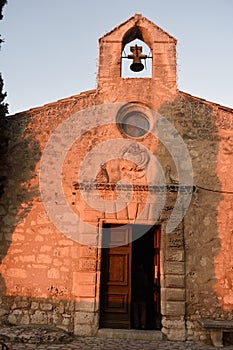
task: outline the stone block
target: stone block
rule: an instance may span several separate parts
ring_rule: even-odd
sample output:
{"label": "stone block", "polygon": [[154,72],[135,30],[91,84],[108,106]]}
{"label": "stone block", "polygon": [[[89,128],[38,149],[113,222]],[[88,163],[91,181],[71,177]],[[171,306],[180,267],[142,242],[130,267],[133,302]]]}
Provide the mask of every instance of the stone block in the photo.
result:
{"label": "stone block", "polygon": [[98,222],[99,219],[104,218],[104,213],[100,211],[91,209],[85,209],[83,213],[83,218],[85,218],[85,221],[92,222]]}
{"label": "stone block", "polygon": [[173,328],[170,328],[167,334],[167,339],[173,341],[185,341],[186,339],[186,333],[185,328],[181,329],[176,329],[175,327],[171,327]]}
{"label": "stone block", "polygon": [[84,324],[80,325],[82,324],[76,324],[75,322],[74,330],[74,334],[80,336],[92,336],[96,333],[95,332],[93,328],[92,325]]}
{"label": "stone block", "polygon": [[8,320],[9,324],[17,324],[17,317],[15,315],[11,314],[8,316]]}
{"label": "stone block", "polygon": [[166,304],[166,316],[173,316],[182,317],[180,316],[185,315],[185,302],[179,301],[167,301]]}
{"label": "stone block", "polygon": [[130,220],[134,220],[138,217],[136,217],[138,210],[138,203],[130,202],[128,205],[128,217]]}
{"label": "stone block", "polygon": [[180,288],[185,287],[185,279],[184,275],[166,275],[165,278],[165,287],[169,288]]}
{"label": "stone block", "polygon": [[14,241],[24,241],[25,240],[25,236],[23,234],[15,233],[14,232],[12,239]]}
{"label": "stone block", "polygon": [[73,246],[74,244],[74,242],[72,240],[68,239],[62,239],[64,240],[59,240],[58,243],[59,246],[64,246],[62,247],[69,246]]}
{"label": "stone block", "polygon": [[39,254],[37,257],[37,262],[40,264],[51,264],[52,260],[52,259],[49,255],[45,254]]}
{"label": "stone block", "polygon": [[61,272],[65,272],[67,273],[71,270],[67,267],[62,266],[60,270]]}
{"label": "stone block", "polygon": [[17,307],[15,308],[20,308],[20,309],[24,308],[28,308],[30,304],[28,303],[30,302],[24,301],[18,301],[18,302],[14,304],[16,305],[12,305]]}
{"label": "stone block", "polygon": [[117,201],[116,206],[116,211],[117,219],[120,220],[127,220],[128,218],[127,203],[118,203]]}
{"label": "stone block", "polygon": [[82,258],[84,259],[80,259],[79,264],[79,270],[82,271],[87,271],[92,272],[96,271],[96,260],[92,259],[88,259]]}
{"label": "stone block", "polygon": [[184,239],[183,237],[179,235],[174,235],[176,236],[168,236],[167,239],[167,243],[169,248],[172,249],[183,249],[184,245]]}
{"label": "stone block", "polygon": [[54,250],[54,254],[52,254],[56,257],[65,257],[65,258],[70,256],[70,248],[68,247],[58,247]]}
{"label": "stone block", "polygon": [[96,279],[96,273],[94,272],[74,272],[73,275],[73,279],[74,283],[85,284],[94,284]]}
{"label": "stone block", "polygon": [[23,315],[23,317],[21,319],[20,324],[25,325],[29,325],[30,323],[30,319],[29,315]]}
{"label": "stone block", "polygon": [[0,311],[0,317],[8,314],[9,312],[9,310],[7,309],[1,308]]}
{"label": "stone block", "polygon": [[43,311],[49,311],[53,309],[53,305],[49,303],[40,303],[40,309]]}
{"label": "stone block", "polygon": [[166,300],[169,301],[185,301],[186,297],[185,299],[185,289],[171,288],[167,288],[166,291]]}
{"label": "stone block", "polygon": [[36,235],[35,240],[37,242],[43,242],[44,241],[44,237],[40,235]]}
{"label": "stone block", "polygon": [[31,305],[31,310],[37,310],[39,306],[39,303],[37,302],[32,302]]}
{"label": "stone block", "polygon": [[53,260],[53,264],[54,266],[59,267],[63,265],[62,260],[56,258],[56,259]]}
{"label": "stone block", "polygon": [[21,255],[20,257],[20,261],[27,263],[34,262],[35,262],[36,257],[34,256],[36,255],[26,255],[28,256]]}
{"label": "stone block", "polygon": [[92,223],[87,222],[88,227],[94,232],[90,233],[83,233],[84,232],[82,231],[78,231],[81,232],[78,236],[78,239],[81,244],[87,246],[97,246],[98,244],[98,235],[96,233],[96,227],[91,224]]}
{"label": "stone block", "polygon": [[40,252],[43,253],[50,252],[52,249],[52,247],[47,245],[43,245],[42,247],[41,245]]}
{"label": "stone block", "polygon": [[47,235],[45,236],[49,235],[48,236],[53,234],[53,228],[48,226],[48,225],[44,226],[40,226],[37,228],[37,232],[42,235]]}
{"label": "stone block", "polygon": [[96,291],[95,285],[78,285],[76,291],[74,293],[75,296],[84,297],[95,297]]}
{"label": "stone block", "polygon": [[161,303],[161,313],[162,315],[166,315],[166,303],[162,298]]}
{"label": "stone block", "polygon": [[60,277],[60,273],[59,269],[55,268],[50,268],[52,269],[49,269],[47,274],[48,278],[55,279],[59,279]]}
{"label": "stone block", "polygon": [[95,317],[94,313],[90,313],[86,312],[78,311],[79,312],[75,312],[74,321],[75,324],[86,324],[90,325],[94,323],[94,319]]}
{"label": "stone block", "polygon": [[8,276],[10,277],[22,279],[25,279],[27,276],[26,270],[19,268],[8,268],[7,273]]}
{"label": "stone block", "polygon": [[149,203],[145,204],[139,203],[138,210],[137,218],[140,220],[145,220],[147,221],[149,217],[149,210],[150,206]]}
{"label": "stone block", "polygon": [[71,246],[70,249],[70,255],[72,259],[76,259],[80,256],[79,255],[80,246]]}
{"label": "stone block", "polygon": [[164,270],[165,274],[178,275],[183,275],[185,271],[185,266],[183,262],[174,262],[166,261],[164,265]]}
{"label": "stone block", "polygon": [[48,322],[48,320],[47,313],[43,311],[36,310],[34,314],[32,315],[31,316],[31,324],[47,324]]}
{"label": "stone block", "polygon": [[[161,207],[160,203],[156,203],[158,202],[154,203],[150,204],[149,215],[148,220],[152,222],[156,222],[160,216],[160,211],[162,206],[163,208],[163,204]],[[156,200],[158,201],[158,199]]]}
{"label": "stone block", "polygon": [[84,300],[80,299],[80,301],[75,303],[75,311],[83,311],[94,312],[95,310],[95,298],[85,298]]}
{"label": "stone block", "polygon": [[62,325],[68,327],[67,330],[68,332],[69,330],[69,326],[71,325],[72,321],[72,316],[69,314],[62,314],[62,322],[61,320]]}
{"label": "stone block", "polygon": [[173,251],[169,251],[168,250],[167,255],[166,257],[167,261],[172,261],[183,262],[184,260],[184,250],[177,250]]}

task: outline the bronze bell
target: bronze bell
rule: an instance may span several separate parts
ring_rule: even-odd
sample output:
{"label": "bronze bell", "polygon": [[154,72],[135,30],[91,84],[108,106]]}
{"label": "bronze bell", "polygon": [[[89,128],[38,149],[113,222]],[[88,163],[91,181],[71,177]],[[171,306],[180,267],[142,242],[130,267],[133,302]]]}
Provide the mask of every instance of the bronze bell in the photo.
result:
{"label": "bronze bell", "polygon": [[141,61],[140,57],[135,57],[133,58],[133,62],[130,66],[130,69],[134,72],[139,72],[143,70],[144,69],[144,65],[141,62]]}
{"label": "bronze bell", "polygon": [[147,59],[147,55],[142,54],[142,46],[139,46],[135,45],[130,47],[130,51],[134,54],[128,56],[129,59],[133,59],[133,63],[130,65],[130,69],[134,72],[139,72],[143,70],[144,69],[144,65],[141,62],[141,58]]}

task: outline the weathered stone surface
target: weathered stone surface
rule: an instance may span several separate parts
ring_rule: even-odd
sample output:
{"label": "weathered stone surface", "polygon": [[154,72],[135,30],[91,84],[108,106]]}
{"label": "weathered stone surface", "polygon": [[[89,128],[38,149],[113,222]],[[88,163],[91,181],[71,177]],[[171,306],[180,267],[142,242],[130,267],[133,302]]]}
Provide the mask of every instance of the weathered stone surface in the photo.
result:
{"label": "weathered stone surface", "polygon": [[50,343],[67,343],[72,342],[74,338],[69,334],[63,330],[55,327],[49,326],[35,326],[37,327],[29,326],[1,326],[0,333],[0,337],[6,341],[16,342],[29,343],[41,344],[45,343],[49,344]]}
{"label": "weathered stone surface", "polygon": [[97,331],[98,330],[94,328],[93,325],[81,324],[75,324],[74,329],[74,334],[77,335],[82,336],[86,336],[95,335]]}
{"label": "weathered stone surface", "polygon": [[94,319],[94,314],[89,312],[85,312],[79,311],[75,313],[75,324],[89,324],[89,325],[93,323]]}
{"label": "weathered stone surface", "polygon": [[170,316],[175,316],[179,317],[183,315],[184,317],[185,313],[185,302],[179,301],[168,301],[166,302],[165,311],[165,315]]}
{"label": "weathered stone surface", "polygon": [[185,287],[185,276],[183,275],[167,275],[165,278],[165,286],[168,288],[180,288]]}
{"label": "weathered stone surface", "polygon": [[47,312],[36,310],[34,314],[31,317],[31,324],[47,324],[48,322],[48,317],[46,313]]}
{"label": "weathered stone surface", "polygon": [[173,288],[167,288],[166,293],[166,300],[169,301],[185,301],[186,296],[185,294],[186,292],[184,288],[183,289]]}
{"label": "weathered stone surface", "polygon": [[164,266],[165,272],[166,274],[175,275],[183,275],[185,271],[185,267],[184,262],[172,262],[169,261],[165,262],[165,268]]}
{"label": "weathered stone surface", "polygon": [[53,306],[52,304],[48,303],[40,303],[40,309],[43,311],[47,311],[52,310]]}

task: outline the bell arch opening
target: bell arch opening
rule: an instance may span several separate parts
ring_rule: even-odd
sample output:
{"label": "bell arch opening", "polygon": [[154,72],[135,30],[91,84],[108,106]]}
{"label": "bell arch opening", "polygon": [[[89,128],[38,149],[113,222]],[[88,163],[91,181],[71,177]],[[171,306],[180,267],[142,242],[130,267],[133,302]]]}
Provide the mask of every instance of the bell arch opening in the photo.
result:
{"label": "bell arch opening", "polygon": [[149,32],[146,28],[135,25],[124,34],[122,41],[122,48],[121,71],[121,78],[152,78],[152,39]]}
{"label": "bell arch opening", "polygon": [[150,47],[143,41],[137,38],[122,46],[123,46],[122,54],[121,69],[121,78],[152,78],[152,55]]}

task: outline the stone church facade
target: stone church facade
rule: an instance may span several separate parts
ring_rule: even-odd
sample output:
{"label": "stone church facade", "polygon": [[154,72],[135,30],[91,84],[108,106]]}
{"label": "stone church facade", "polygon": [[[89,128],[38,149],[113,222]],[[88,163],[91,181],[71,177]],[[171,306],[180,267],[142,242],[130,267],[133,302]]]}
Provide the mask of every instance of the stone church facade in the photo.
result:
{"label": "stone church facade", "polygon": [[[0,323],[55,325],[78,335],[95,335],[101,328],[134,329],[143,328],[160,333],[171,340],[208,340],[209,334],[199,326],[198,319],[203,318],[233,320],[233,263],[232,259],[233,241],[233,174],[232,170],[233,150],[233,110],[191,95],[178,90],[176,70],[176,40],[142,15],[135,15],[99,39],[98,88],[56,102],[8,117],[8,153],[4,171],[7,176],[0,204],[1,226],[0,244],[1,250],[0,279]],[[122,77],[121,68],[125,46],[136,39],[143,41],[150,49],[151,77]],[[135,302],[141,264],[147,277],[146,315],[139,325],[136,319]]]}

